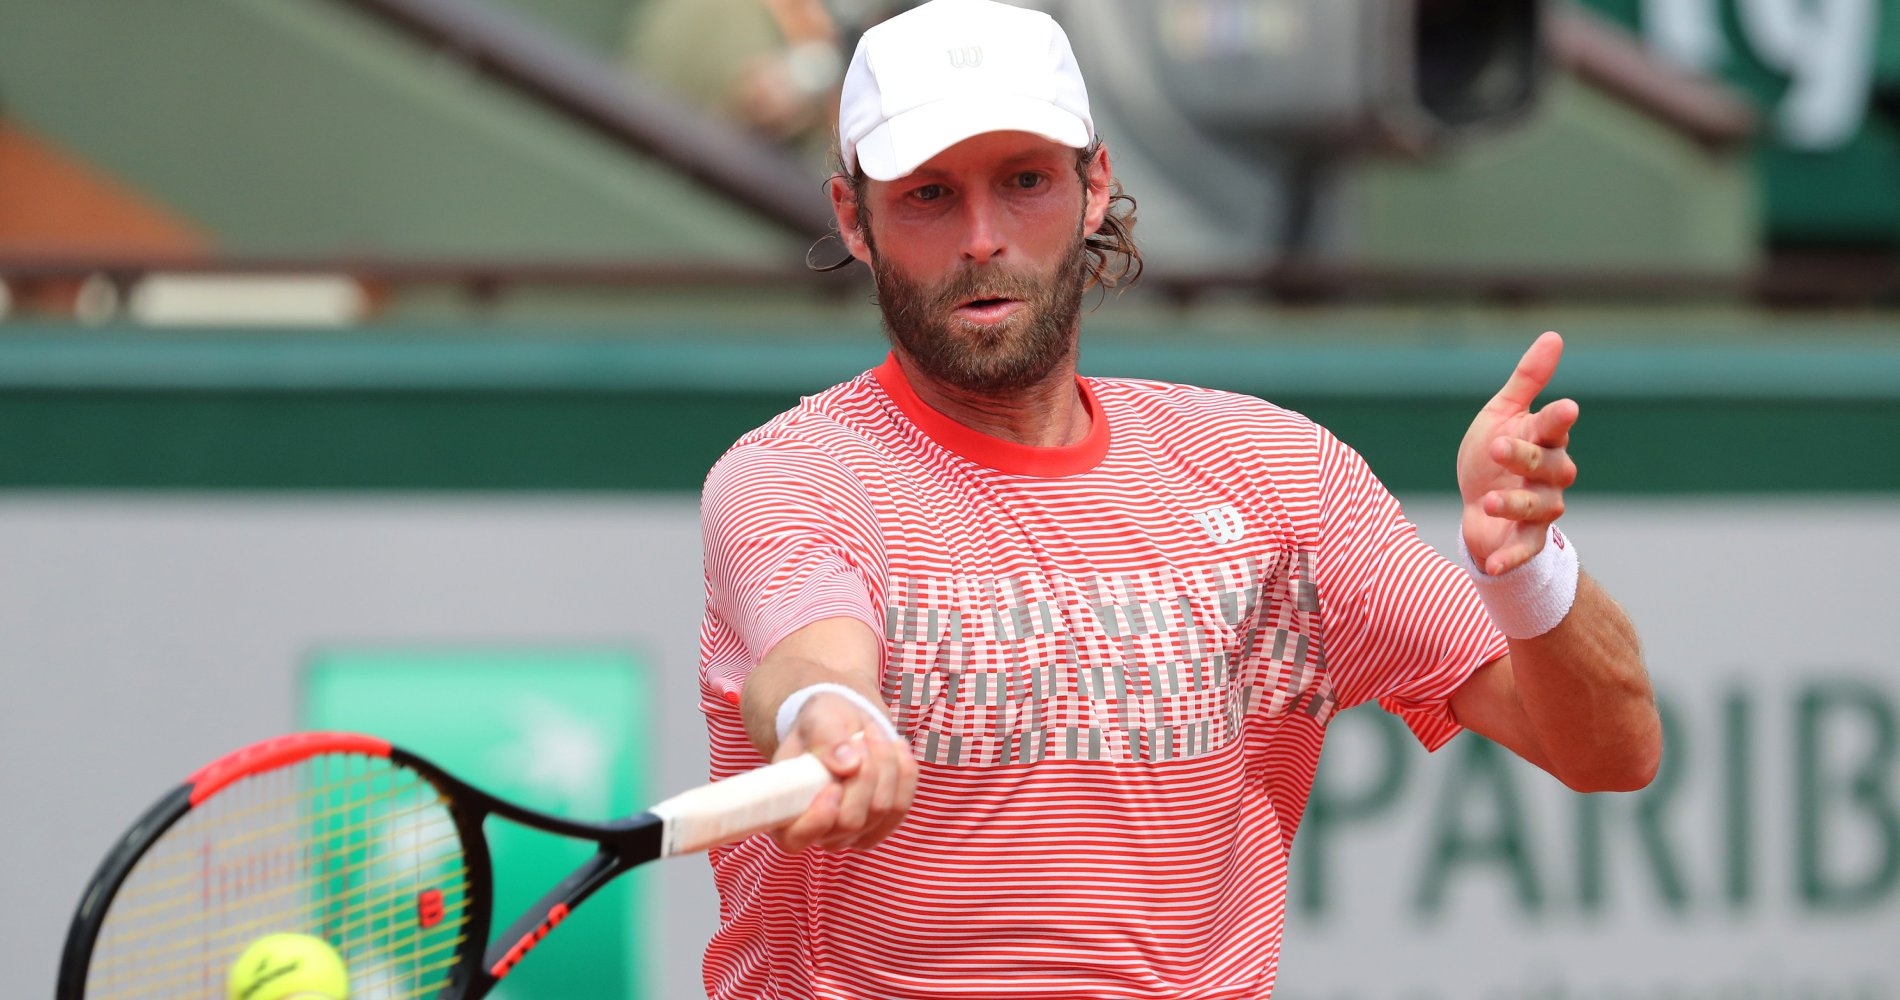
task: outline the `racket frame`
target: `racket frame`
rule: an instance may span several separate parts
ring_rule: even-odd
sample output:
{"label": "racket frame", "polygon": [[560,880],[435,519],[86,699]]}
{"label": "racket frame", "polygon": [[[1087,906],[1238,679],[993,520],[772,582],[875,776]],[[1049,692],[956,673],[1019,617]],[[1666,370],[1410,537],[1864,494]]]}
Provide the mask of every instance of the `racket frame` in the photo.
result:
{"label": "racket frame", "polygon": [[[448,983],[437,1000],[477,1000],[487,994],[539,940],[585,898],[627,868],[660,855],[661,820],[645,813],[611,824],[591,824],[549,815],[499,799],[457,778],[427,760],[380,740],[351,733],[309,732],[265,740],[218,758],[164,795],[141,816],[110,850],[88,884],[68,930],[55,989],[55,1000],[83,1000],[92,957],[111,900],[140,861],[172,827],[227,785],[329,753],[380,757],[418,774],[438,790],[456,830],[466,868],[466,916]],[[485,819],[494,814],[525,826],[596,843],[601,847],[592,858],[528,909],[505,934],[490,943],[494,896],[492,861],[484,831]]]}
{"label": "racket frame", "polygon": [[[473,946],[456,964],[444,1000],[478,1000],[488,994],[548,933],[597,890],[628,869],[662,857],[663,821],[647,811],[608,824],[577,821],[534,810],[493,796],[457,778],[428,761],[398,748],[392,748],[389,759],[420,772],[443,792],[465,844],[481,843],[482,863],[477,881],[477,869],[470,865],[470,899],[480,901],[472,909],[466,946]],[[596,844],[597,852],[528,908],[490,943],[489,931],[494,900],[492,873],[483,829],[488,816],[499,816],[522,826]],[[478,917],[481,933],[473,932]]]}
{"label": "racket frame", "polygon": [[103,923],[103,911],[138,862],[160,837],[193,809],[191,784],[187,783],[174,788],[148,809],[119,840],[105,858],[89,883],[69,928],[64,947],[55,989],[55,1000],[84,1000],[85,983],[90,971],[91,956]]}
{"label": "racket frame", "polygon": [[[667,820],[659,813],[685,811],[722,795],[707,788],[692,790],[640,813],[607,824],[577,821],[537,811],[486,793],[425,759],[374,737],[342,732],[304,732],[263,741],[218,758],[159,799],[114,846],[91,879],[70,926],[62,956],[54,1000],[83,1000],[92,956],[109,903],[141,859],[180,820],[227,785],[329,753],[381,757],[422,777],[440,793],[461,842],[467,882],[464,934],[445,988],[434,1000],[480,1000],[514,969],[517,963],[589,896],[628,869],[681,851],[682,845],[667,843]],[[596,852],[491,939],[494,899],[493,868],[485,833],[486,819],[495,815],[526,827],[596,844]],[[798,786],[774,807],[783,811],[792,797],[807,803],[826,778],[824,766],[812,758],[780,763],[769,769]],[[685,850],[704,849],[704,842]]]}

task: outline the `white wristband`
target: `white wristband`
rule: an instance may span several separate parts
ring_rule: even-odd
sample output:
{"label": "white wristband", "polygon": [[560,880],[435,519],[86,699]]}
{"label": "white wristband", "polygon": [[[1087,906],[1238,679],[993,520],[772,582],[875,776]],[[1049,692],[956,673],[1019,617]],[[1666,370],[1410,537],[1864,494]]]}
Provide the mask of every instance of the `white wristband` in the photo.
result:
{"label": "white wristband", "polygon": [[1527,562],[1499,576],[1488,575],[1476,565],[1465,544],[1462,531],[1458,535],[1458,551],[1461,564],[1474,581],[1478,594],[1494,622],[1507,637],[1514,639],[1532,638],[1548,632],[1564,619],[1575,600],[1580,570],[1579,560],[1574,545],[1552,524],[1546,543],[1538,554]]}
{"label": "white wristband", "polygon": [[810,685],[794,692],[785,699],[778,710],[775,720],[777,737],[782,742],[790,732],[799,713],[807,702],[816,695],[829,693],[845,698],[881,724],[887,736],[894,741],[899,741],[895,727],[889,718],[887,710],[875,705],[856,690],[841,684],[826,682]]}

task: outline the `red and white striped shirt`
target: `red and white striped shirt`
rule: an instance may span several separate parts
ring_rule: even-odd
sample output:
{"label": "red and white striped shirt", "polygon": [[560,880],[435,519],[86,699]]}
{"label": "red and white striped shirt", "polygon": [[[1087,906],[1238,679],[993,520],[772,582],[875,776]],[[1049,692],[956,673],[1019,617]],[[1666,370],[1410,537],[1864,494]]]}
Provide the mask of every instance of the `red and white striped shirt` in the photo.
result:
{"label": "red and white striped shirt", "polygon": [[784,854],[762,836],[712,854],[723,919],[705,957],[705,983],[714,1000],[1019,997],[1262,1000],[1272,992],[1282,932],[1289,846],[1307,801],[1327,721],[1338,711],[1376,698],[1433,750],[1458,732],[1446,700],[1476,667],[1507,652],[1463,572],[1428,548],[1360,457],[1310,420],[1248,396],[1156,382],[1080,378],[1093,429],[1073,447],[1036,449],[984,436],[928,408],[892,362],[814,397],[739,440],[709,475],[703,505],[708,603],[702,633],[702,690],[717,778],[764,763],[746,738],[736,702],[749,670],[783,636],[824,617],[855,616],[885,639],[884,696],[921,766],[915,805],[895,834],[869,852]]}

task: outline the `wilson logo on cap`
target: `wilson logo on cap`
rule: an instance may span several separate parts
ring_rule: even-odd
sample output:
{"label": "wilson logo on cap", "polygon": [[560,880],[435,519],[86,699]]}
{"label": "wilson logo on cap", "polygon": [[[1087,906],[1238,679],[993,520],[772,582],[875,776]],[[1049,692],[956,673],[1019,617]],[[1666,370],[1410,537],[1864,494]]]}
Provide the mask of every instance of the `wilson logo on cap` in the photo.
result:
{"label": "wilson logo on cap", "polygon": [[958,69],[971,69],[981,66],[984,56],[982,46],[967,46],[947,50],[951,66]]}

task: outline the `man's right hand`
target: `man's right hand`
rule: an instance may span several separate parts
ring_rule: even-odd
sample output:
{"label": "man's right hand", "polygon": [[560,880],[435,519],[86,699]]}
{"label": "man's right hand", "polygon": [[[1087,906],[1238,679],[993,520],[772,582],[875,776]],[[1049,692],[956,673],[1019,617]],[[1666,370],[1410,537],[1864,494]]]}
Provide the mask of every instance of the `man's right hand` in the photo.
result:
{"label": "man's right hand", "polygon": [[914,799],[917,774],[916,762],[907,745],[890,738],[883,721],[869,717],[861,706],[837,694],[821,691],[804,704],[773,758],[776,762],[808,751],[817,754],[839,782],[819,795],[805,814],[772,834],[781,849],[793,853],[815,846],[828,850],[863,850],[874,846],[898,826]]}
{"label": "man's right hand", "polygon": [[884,704],[877,694],[883,654],[878,636],[860,619],[842,617],[819,620],[800,628],[773,645],[749,676],[742,694],[741,710],[749,738],[760,753],[777,762],[806,751],[817,754],[838,780],[838,785],[821,793],[805,814],[773,834],[782,849],[794,852],[816,846],[831,850],[868,849],[897,827],[914,799],[918,768],[907,744],[888,735],[888,715],[877,719],[848,697],[822,690],[807,699],[782,739],[777,734],[777,714],[788,698],[813,684],[838,684],[856,692],[880,713]]}

